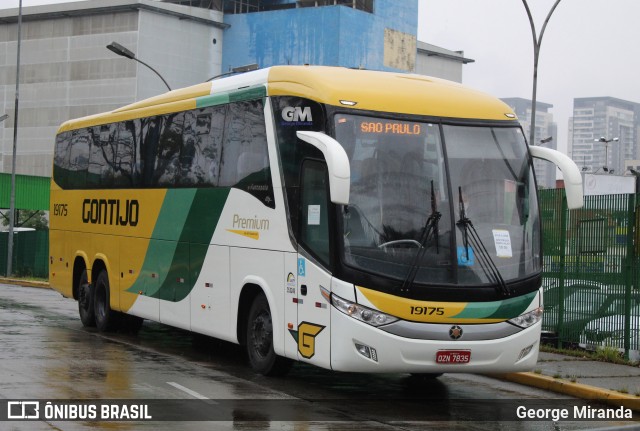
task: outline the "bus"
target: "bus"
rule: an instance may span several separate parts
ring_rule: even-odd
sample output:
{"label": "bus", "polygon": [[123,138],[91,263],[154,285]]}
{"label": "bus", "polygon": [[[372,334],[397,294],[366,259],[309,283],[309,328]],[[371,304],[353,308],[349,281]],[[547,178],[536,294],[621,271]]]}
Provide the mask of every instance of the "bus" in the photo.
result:
{"label": "bus", "polygon": [[513,110],[499,100],[456,83],[420,75],[307,65],[269,67],[176,90],[108,112],[64,122],[57,131],[51,187],[50,253],[50,284],[64,296],[77,300],[81,324],[102,331],[137,331],[144,318],[245,346],[251,367],[259,374],[284,374],[295,360],[338,371],[427,375],[454,372],[500,372],[532,369],[537,359],[543,311],[541,229],[532,156],[552,161],[563,171],[569,207],[582,205],[581,173],[568,157],[551,149],[528,145]]}

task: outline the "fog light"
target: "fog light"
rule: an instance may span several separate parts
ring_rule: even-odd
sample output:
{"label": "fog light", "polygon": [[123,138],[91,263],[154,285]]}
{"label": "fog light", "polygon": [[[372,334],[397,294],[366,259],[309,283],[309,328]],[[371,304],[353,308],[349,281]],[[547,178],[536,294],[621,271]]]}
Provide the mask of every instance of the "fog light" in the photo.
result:
{"label": "fog light", "polygon": [[376,349],[356,342],[354,342],[357,351],[363,356],[376,362],[378,361]]}
{"label": "fog light", "polygon": [[531,345],[526,347],[527,348],[522,349],[517,360],[518,361],[519,361],[528,355],[532,350],[534,346],[534,344]]}

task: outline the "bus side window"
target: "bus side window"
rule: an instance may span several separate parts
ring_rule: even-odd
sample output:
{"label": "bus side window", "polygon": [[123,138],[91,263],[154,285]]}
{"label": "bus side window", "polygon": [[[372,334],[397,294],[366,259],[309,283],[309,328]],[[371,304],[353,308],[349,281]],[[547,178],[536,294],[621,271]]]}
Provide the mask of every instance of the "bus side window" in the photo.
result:
{"label": "bus side window", "polygon": [[53,176],[55,181],[60,187],[65,188],[67,183],[69,163],[69,147],[71,143],[71,132],[63,132],[57,135],[56,140],[54,159],[54,165]]}
{"label": "bus side window", "polygon": [[141,139],[140,146],[141,150],[139,175],[140,173],[140,187],[154,187],[154,171],[156,163],[162,118],[158,116],[141,119]]}
{"label": "bus side window", "polygon": [[177,185],[180,172],[179,160],[182,140],[185,112],[163,115],[154,172],[154,185],[162,187],[172,187]]}
{"label": "bus side window", "polygon": [[251,174],[262,170],[268,167],[266,136],[263,113],[261,108],[261,104],[257,101],[244,101],[230,104],[225,125],[225,133],[220,180],[220,186],[234,186]]}
{"label": "bus side window", "polygon": [[328,266],[330,262],[330,256],[328,207],[329,203],[326,165],[319,161],[307,159],[303,162],[301,180],[301,201],[300,240],[307,249],[323,263]]}
{"label": "bus side window", "polygon": [[243,190],[257,198],[265,205],[271,208],[275,206],[268,155],[265,123],[262,102],[258,100],[248,100],[229,104],[225,122],[224,139],[222,150],[222,163],[220,169],[219,185],[225,187],[233,187]]}
{"label": "bus side window", "polygon": [[211,187],[217,186],[220,170],[220,161],[226,106],[214,106],[186,113],[183,134],[183,140],[180,152],[180,176],[179,181],[181,186]]}
{"label": "bus side window", "polygon": [[140,119],[119,123],[118,128],[117,143],[111,164],[114,182],[115,187],[136,187],[138,184],[138,167],[136,163],[140,158],[139,143],[141,134],[140,131]]}
{"label": "bus side window", "polygon": [[111,164],[117,141],[117,123],[97,126],[91,128],[93,139],[90,151],[89,162],[87,177],[87,188],[98,188],[111,187],[113,180],[113,168]]}

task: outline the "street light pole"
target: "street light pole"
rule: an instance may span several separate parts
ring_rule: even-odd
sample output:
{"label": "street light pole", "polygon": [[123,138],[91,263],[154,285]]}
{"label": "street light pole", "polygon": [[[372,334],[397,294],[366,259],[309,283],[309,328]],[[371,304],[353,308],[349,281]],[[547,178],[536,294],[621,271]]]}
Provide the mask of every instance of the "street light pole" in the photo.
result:
{"label": "street light pole", "polygon": [[106,48],[118,55],[127,58],[134,60],[142,64],[148,68],[152,71],[161,79],[170,92],[171,90],[169,85],[159,72],[152,67],[148,64],[137,58],[134,53],[125,47],[115,41],[106,46]]}
{"label": "street light pole", "polygon": [[19,88],[20,80],[20,65],[22,14],[22,0],[19,0],[19,8],[17,30],[18,30],[17,39],[17,52],[16,75],[15,103],[14,108],[14,128],[13,139],[12,160],[11,183],[10,205],[9,214],[9,227],[7,253],[7,271],[6,276],[11,277],[13,270],[12,266],[13,256],[13,243],[15,220],[15,194],[17,143],[18,129]]}
{"label": "street light pole", "polygon": [[561,0],[556,0],[545,20],[539,36],[537,36],[535,26],[532,15],[526,0],[522,0],[528,16],[533,37],[534,55],[533,80],[532,102],[531,113],[531,119],[529,143],[533,146],[535,132],[536,114],[537,81],[537,72],[540,49],[542,40],[546,27],[551,16]]}
{"label": "street light pole", "polygon": [[608,139],[604,137],[600,137],[599,139],[594,139],[594,142],[601,142],[605,144],[605,160],[604,164],[603,169],[605,172],[609,172],[608,161],[608,146],[610,142],[618,142],[620,138],[616,137],[611,139]]}

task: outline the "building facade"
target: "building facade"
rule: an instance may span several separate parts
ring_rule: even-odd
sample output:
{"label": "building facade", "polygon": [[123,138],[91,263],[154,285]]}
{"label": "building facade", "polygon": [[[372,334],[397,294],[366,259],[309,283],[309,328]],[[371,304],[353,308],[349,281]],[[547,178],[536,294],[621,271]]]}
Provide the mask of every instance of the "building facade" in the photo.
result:
{"label": "building facade", "polygon": [[464,51],[452,51],[425,42],[417,41],[417,55],[415,73],[446,79],[462,83],[462,75],[463,69],[461,65],[474,62],[475,60],[464,57]]}
{"label": "building facade", "polygon": [[[554,105],[537,101],[536,106],[536,124],[534,136],[534,142],[530,145],[542,145],[548,148],[557,149],[557,125],[553,120],[553,114],[549,111]],[[529,139],[531,127],[531,100],[520,98],[502,98],[501,100],[508,104],[515,112],[523,128],[527,140]],[[556,166],[547,161],[539,159],[534,159],[534,166],[536,177],[538,187],[549,188],[556,188]]]}
{"label": "building facade", "polygon": [[[235,14],[229,7],[225,10],[225,23],[230,24],[225,33],[222,63],[225,71],[234,67],[253,63],[266,67],[281,64],[316,64],[357,68],[411,72],[415,70],[417,48],[418,0],[395,1],[391,0],[378,0],[367,2],[274,0],[257,2],[262,8],[247,14],[242,8]],[[230,6],[238,2],[229,2]]]}
{"label": "building facade", "polygon": [[[66,120],[109,110],[168,91],[163,82],[147,67],[133,60],[118,56],[105,48],[112,42],[117,42],[136,54],[137,58],[158,70],[173,89],[193,85],[225,73],[235,67],[254,63],[261,67],[283,64],[316,64],[433,74],[439,77],[461,81],[463,64],[473,61],[456,52],[417,42],[417,0],[395,1],[389,0],[87,0],[22,8],[21,47],[17,153],[16,166],[19,174],[46,176],[51,174],[53,146],[56,130]],[[18,25],[18,8],[0,10],[0,114],[6,113],[10,116],[0,126],[0,172],[11,172],[14,129]]]}
{"label": "building facade", "polygon": [[[95,0],[24,8],[21,30],[19,106],[16,172],[28,175],[51,176],[53,145],[57,128],[66,120],[110,110],[168,90],[151,70],[136,62],[119,56],[106,49],[106,45],[114,41],[137,53],[142,60],[160,70],[173,89],[201,82],[220,72],[221,44],[223,33],[222,13],[208,10],[194,9],[148,0]],[[0,10],[0,109],[9,115],[0,128],[1,157],[0,166],[2,172],[11,172],[15,107],[17,44],[17,9]]]}
{"label": "building facade", "polygon": [[569,154],[576,164],[586,172],[597,173],[601,172],[622,175],[626,172],[627,161],[631,161],[639,158],[638,149],[639,140],[638,131],[640,124],[640,104],[620,99],[609,97],[574,98],[573,116],[569,121],[569,135],[570,139]]}

